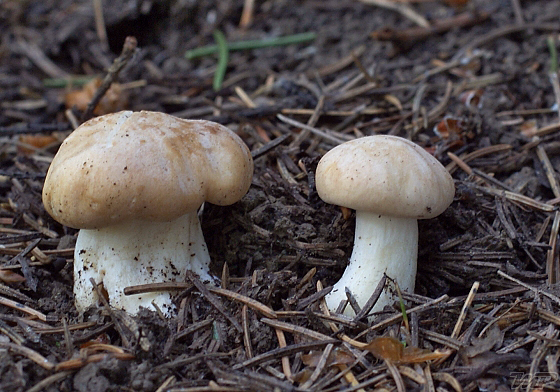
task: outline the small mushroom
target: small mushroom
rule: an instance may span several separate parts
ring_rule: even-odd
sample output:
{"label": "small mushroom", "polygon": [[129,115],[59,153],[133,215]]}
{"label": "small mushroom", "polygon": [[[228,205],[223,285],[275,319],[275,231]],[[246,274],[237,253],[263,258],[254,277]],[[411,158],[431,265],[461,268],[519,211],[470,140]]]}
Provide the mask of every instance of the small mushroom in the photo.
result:
{"label": "small mushroom", "polygon": [[[452,202],[454,195],[454,183],[448,172],[435,158],[413,142],[399,137],[378,135],[356,139],[337,146],[324,155],[318,165],[316,173],[316,187],[319,195],[325,202],[357,210],[354,246],[349,263],[341,278],[326,297],[328,308],[334,311],[346,297],[345,288],[348,287],[360,306],[364,306],[384,274],[396,281],[402,290],[414,292],[417,265],[418,231],[417,219],[429,219],[441,214]],[[396,299],[384,290],[372,311],[378,311]],[[355,312],[347,305],[345,314],[352,316]]]}
{"label": "small mushroom", "polygon": [[152,300],[166,315],[171,314],[173,307],[169,291],[124,296],[123,287],[158,282],[185,281],[187,269],[196,272],[204,282],[214,280],[209,271],[210,259],[196,210],[206,201],[218,205],[227,205],[237,202],[247,191],[252,180],[253,164],[249,149],[236,134],[223,126],[209,121],[180,119],[163,113],[143,111],[139,112],[124,111],[95,118],[82,124],[63,142],[48,171],[43,190],[43,203],[48,213],[57,221],[70,227],[80,229],[74,254],[74,293],[76,306],[80,313],[98,302],[89,278],[104,285],[110,305],[136,315],[140,307],[151,307]]}

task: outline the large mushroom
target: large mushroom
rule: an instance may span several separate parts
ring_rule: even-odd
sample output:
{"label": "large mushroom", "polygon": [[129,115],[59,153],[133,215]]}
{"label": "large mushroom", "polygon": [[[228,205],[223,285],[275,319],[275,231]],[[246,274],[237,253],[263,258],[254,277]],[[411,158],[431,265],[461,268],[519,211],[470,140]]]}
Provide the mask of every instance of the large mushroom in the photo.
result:
{"label": "large mushroom", "polygon": [[[345,287],[349,289],[362,308],[366,303],[384,274],[396,281],[402,290],[414,292],[417,265],[418,231],[417,220],[432,218],[442,213],[452,202],[454,195],[454,183],[446,169],[431,155],[421,147],[408,140],[393,136],[377,135],[357,139],[341,144],[325,154],[318,164],[316,175],[316,187],[319,195],[324,201],[356,210],[356,224],[354,246],[349,263],[341,278],[325,298],[328,306],[333,312],[346,297]],[[378,311],[395,300],[394,296],[384,290],[372,311]],[[345,313],[350,316],[354,314],[352,308],[347,305]]]}
{"label": "large mushroom", "polygon": [[48,171],[43,190],[43,203],[48,213],[57,221],[70,227],[80,229],[74,254],[74,292],[76,308],[81,312],[96,304],[98,299],[90,280],[103,285],[111,305],[135,315],[141,306],[151,308],[152,301],[168,316],[173,308],[170,293],[162,292],[124,296],[123,287],[158,282],[185,280],[187,270],[194,271],[204,282],[213,280],[209,270],[210,259],[197,214],[197,209],[206,201],[218,205],[228,205],[238,201],[247,191],[252,180],[253,162],[248,148],[237,135],[224,126],[209,121],[180,119],[163,113],[143,111],[139,112],[124,111],[95,118],[82,124],[63,142]]}

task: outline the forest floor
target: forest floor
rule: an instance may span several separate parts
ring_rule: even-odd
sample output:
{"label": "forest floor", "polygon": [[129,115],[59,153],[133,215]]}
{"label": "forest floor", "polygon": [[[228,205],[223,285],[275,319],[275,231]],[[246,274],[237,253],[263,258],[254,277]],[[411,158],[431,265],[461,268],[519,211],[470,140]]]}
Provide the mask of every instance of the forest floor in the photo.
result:
{"label": "forest floor", "polygon": [[[557,65],[560,0],[541,0],[449,1],[256,1],[251,12],[243,1],[135,0],[116,2],[55,0],[31,1],[3,0],[0,4],[0,231],[0,391],[284,391],[393,390],[460,391],[554,390],[559,388],[560,269],[558,244],[560,189],[560,92]],[[256,168],[248,195],[232,206],[205,205],[200,218],[212,260],[212,272],[222,278],[220,292],[193,281],[176,288],[177,315],[169,319],[148,308],[135,317],[101,306],[79,315],[73,303],[73,249],[77,231],[58,224],[45,212],[41,199],[43,180],[58,146],[86,117],[125,109],[160,111],[180,117],[213,120],[233,129],[251,149]],[[325,312],[323,297],[342,274],[353,248],[355,213],[323,202],[315,191],[314,171],[321,156],[339,143],[372,134],[391,134],[411,139],[432,154],[452,173],[457,191],[452,205],[438,218],[419,221],[419,257],[415,293],[403,293],[406,318],[397,304],[369,317],[353,319]],[[197,57],[197,50],[220,40],[220,32],[228,43],[270,43],[272,38],[291,37],[295,43],[237,50],[226,46]],[[86,108],[107,75],[114,83],[92,115]]]}

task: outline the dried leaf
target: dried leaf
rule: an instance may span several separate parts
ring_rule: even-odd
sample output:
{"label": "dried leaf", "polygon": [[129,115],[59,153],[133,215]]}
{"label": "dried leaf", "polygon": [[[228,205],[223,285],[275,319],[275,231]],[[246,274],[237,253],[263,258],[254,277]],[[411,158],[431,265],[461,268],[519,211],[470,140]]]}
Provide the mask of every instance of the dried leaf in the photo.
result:
{"label": "dried leaf", "polygon": [[371,352],[376,358],[384,360],[390,360],[394,362],[399,362],[402,358],[404,349],[404,345],[398,340],[394,338],[390,337],[376,337],[364,348]]}
{"label": "dried leaf", "polygon": [[467,130],[467,125],[465,121],[457,117],[451,116],[445,116],[433,129],[434,133],[443,139],[449,139],[454,140],[461,139]]}
{"label": "dried leaf", "polygon": [[20,283],[25,281],[26,279],[22,276],[9,270],[0,269],[0,280],[1,280],[6,283]]}
{"label": "dried leaf", "polygon": [[352,212],[352,210],[346,207],[340,206],[340,207],[342,214],[343,219],[346,220],[350,219]]}
{"label": "dried leaf", "polygon": [[[345,349],[341,348],[335,348],[330,354],[327,360],[327,366],[335,366],[343,364],[349,364],[354,363],[355,359],[354,355]],[[313,350],[308,354],[302,355],[302,360],[305,365],[312,367],[316,367],[322,355],[322,351]]]}
{"label": "dried leaf", "polygon": [[[119,83],[113,83],[109,89],[105,94],[96,107],[94,111],[94,115],[100,115],[117,112],[126,109],[128,102],[128,95]],[[65,104],[67,108],[75,107],[82,111],[86,110],[87,106],[93,97],[96,91],[102,85],[102,79],[96,78],[87,83],[81,90],[72,91],[66,94],[64,98]]]}
{"label": "dried leaf", "polygon": [[459,97],[460,101],[470,108],[481,109],[483,106],[483,97],[484,89],[477,89],[475,90],[468,90],[461,93]]}
{"label": "dried leaf", "polygon": [[87,348],[93,345],[100,344],[110,344],[110,338],[108,334],[106,333],[102,333],[104,334],[101,334],[93,340],[88,340],[90,341],[85,342],[78,347],[82,348]]}
{"label": "dried leaf", "polygon": [[310,378],[313,373],[313,371],[308,368],[304,368],[304,369],[294,374],[293,373],[292,380],[297,383],[301,384],[305,383]]}
{"label": "dried leaf", "polygon": [[528,120],[521,124],[519,127],[521,134],[529,138],[530,138],[536,135],[538,128],[536,120]]}
{"label": "dried leaf", "polygon": [[489,330],[484,338],[476,338],[472,339],[472,345],[465,348],[461,350],[461,355],[466,363],[469,359],[486,352],[490,351],[494,347],[498,347],[502,345],[504,333],[496,326],[495,326]]}
{"label": "dried leaf", "polygon": [[445,3],[454,7],[462,7],[466,5],[469,1],[470,0],[445,0]]}
{"label": "dried leaf", "polygon": [[442,358],[448,354],[437,351],[433,352],[429,350],[422,349],[415,347],[406,347],[397,339],[390,337],[376,337],[364,348],[369,351],[377,358],[383,360],[388,360],[397,364],[414,363],[419,363]]}
{"label": "dried leaf", "polygon": [[[47,146],[54,143],[59,139],[51,135],[42,135],[20,135],[19,140],[23,145],[18,145],[17,149],[19,154],[29,155],[34,153],[35,149],[39,149]],[[24,145],[28,145],[35,148],[29,148]]]}
{"label": "dried leaf", "polygon": [[394,106],[400,111],[404,110],[403,109],[402,103],[400,101],[397,97],[393,95],[388,94],[384,96],[384,98],[385,100]]}

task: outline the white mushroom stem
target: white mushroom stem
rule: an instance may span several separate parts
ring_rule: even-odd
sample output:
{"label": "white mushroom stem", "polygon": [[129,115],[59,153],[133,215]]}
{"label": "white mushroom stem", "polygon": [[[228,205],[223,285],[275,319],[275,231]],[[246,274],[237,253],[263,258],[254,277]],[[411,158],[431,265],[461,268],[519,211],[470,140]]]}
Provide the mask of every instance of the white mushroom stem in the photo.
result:
{"label": "white mushroom stem", "polygon": [[[384,273],[390,278],[395,280],[402,291],[414,292],[417,263],[418,235],[417,220],[412,218],[400,218],[361,211],[357,211],[354,247],[349,263],[340,280],[334,285],[333,289],[325,298],[330,311],[335,311],[342,300],[346,299],[345,287],[349,288],[360,307],[364,306],[381,280]],[[380,311],[386,305],[393,303],[397,298],[384,289],[372,311]],[[349,316],[354,316],[354,312],[348,304],[344,313]]]}
{"label": "white mushroom stem", "polygon": [[90,281],[91,277],[107,291],[110,305],[116,308],[124,310],[131,314],[137,314],[141,306],[153,310],[152,301],[167,315],[171,314],[173,306],[169,292],[155,292],[125,296],[122,289],[129,286],[160,282],[185,281],[186,271],[190,270],[199,275],[202,281],[213,280],[208,271],[210,260],[196,211],[169,222],[130,221],[100,229],[80,230],[76,244],[74,260],[74,293],[77,309],[81,312],[98,303],[98,298]]}

